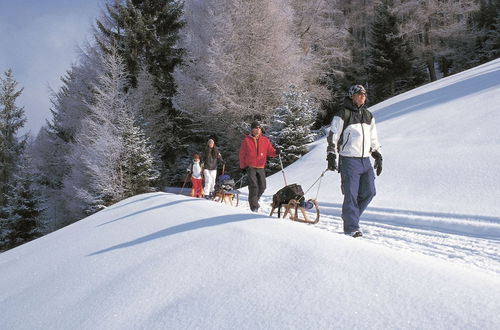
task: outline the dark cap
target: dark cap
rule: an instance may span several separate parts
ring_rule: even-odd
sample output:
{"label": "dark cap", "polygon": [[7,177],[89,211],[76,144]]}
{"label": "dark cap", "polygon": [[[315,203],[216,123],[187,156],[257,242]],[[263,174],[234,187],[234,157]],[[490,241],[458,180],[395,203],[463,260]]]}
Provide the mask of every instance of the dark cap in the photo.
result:
{"label": "dark cap", "polygon": [[354,85],[349,88],[347,95],[351,98],[356,94],[360,93],[365,95],[367,94],[366,90],[363,86],[358,84],[359,85]]}
{"label": "dark cap", "polygon": [[257,128],[261,128],[261,125],[259,121],[255,121],[251,123],[251,129]]}

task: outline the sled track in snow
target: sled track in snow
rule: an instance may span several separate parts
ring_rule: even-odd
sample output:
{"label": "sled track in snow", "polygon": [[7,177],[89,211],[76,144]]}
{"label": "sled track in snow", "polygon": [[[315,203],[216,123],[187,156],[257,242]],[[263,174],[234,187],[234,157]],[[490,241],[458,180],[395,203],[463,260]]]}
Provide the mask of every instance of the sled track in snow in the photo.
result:
{"label": "sled track in snow", "polygon": [[[373,208],[369,208],[363,215],[360,224],[364,234],[363,239],[395,249],[415,252],[435,257],[469,267],[473,267],[496,274],[500,274],[500,218],[458,215]],[[321,217],[319,223],[312,226],[338,234],[343,234],[342,221],[340,217],[341,205],[324,203],[320,203]],[[261,200],[261,212],[269,214],[272,199],[264,196]]]}

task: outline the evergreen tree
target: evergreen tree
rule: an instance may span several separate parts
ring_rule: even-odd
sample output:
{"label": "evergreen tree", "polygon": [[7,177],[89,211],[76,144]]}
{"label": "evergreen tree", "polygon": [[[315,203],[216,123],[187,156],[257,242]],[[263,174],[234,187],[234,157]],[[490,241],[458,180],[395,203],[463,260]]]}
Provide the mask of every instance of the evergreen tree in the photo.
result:
{"label": "evergreen tree", "polygon": [[123,131],[123,144],[124,146],[122,164],[121,165],[124,171],[125,183],[125,197],[129,197],[138,194],[155,191],[156,182],[159,178],[158,161],[154,158],[152,148],[141,128],[135,124],[132,116],[125,116],[123,119],[123,125],[125,129]]}
{"label": "evergreen tree", "polygon": [[52,109],[52,120],[41,129],[34,143],[33,156],[37,189],[41,192],[43,204],[42,218],[48,232],[53,231],[78,220],[86,215],[80,210],[80,204],[75,204],[76,199],[74,195],[65,191],[64,183],[70,174],[72,169],[69,161],[76,134],[80,130],[83,119],[89,115],[89,105],[95,103],[95,92],[92,86],[96,85],[98,73],[102,71],[98,48],[89,45],[84,48],[79,55],[77,63],[73,64],[62,78],[62,85],[59,90],[51,95]]}
{"label": "evergreen tree", "polygon": [[69,159],[71,167],[71,174],[65,182],[65,189],[69,195],[76,197],[73,208],[89,214],[94,212],[105,206],[109,205],[130,196],[147,191],[152,191],[152,187],[156,178],[154,163],[149,148],[141,130],[135,124],[131,103],[126,92],[128,81],[123,61],[115,51],[102,56],[102,71],[95,86],[95,104],[89,105],[89,115],[83,120],[79,132],[75,135],[75,139]]}
{"label": "evergreen tree", "polygon": [[3,209],[3,219],[0,219],[3,223],[0,227],[2,230],[2,234],[0,238],[0,250],[12,248],[27,242],[41,236],[42,229],[40,220],[41,208],[41,202],[39,198],[39,193],[35,188],[33,180],[34,174],[31,165],[31,161],[26,152],[21,156],[17,165],[15,173],[7,195],[7,202]]}
{"label": "evergreen tree", "polygon": [[500,57],[500,4],[497,9],[497,16],[495,22],[495,24],[493,24],[493,29],[490,30],[488,34],[488,40],[487,44],[488,44],[487,52],[489,56],[491,59],[495,59]]}
{"label": "evergreen tree", "polygon": [[33,157],[33,165],[36,190],[40,192],[42,209],[41,220],[44,224],[43,229],[45,233],[53,231],[79,219],[70,215],[74,213],[67,208],[65,201],[73,198],[63,193],[63,181],[69,173],[69,167],[65,159],[68,153],[69,145],[49,132],[48,127],[42,127],[35,139],[31,153]]}
{"label": "evergreen tree", "polygon": [[500,57],[500,0],[493,0],[489,1],[480,1],[480,8],[475,16],[475,21],[479,31],[479,35],[476,42],[477,47],[475,52],[476,58],[479,52],[479,59],[476,59],[474,65],[481,64]]}
{"label": "evergreen tree", "polygon": [[[153,124],[157,127],[147,131],[148,137],[155,145],[164,164],[172,165],[185,146],[184,126],[189,124],[189,120],[176,111],[172,105],[172,98],[176,92],[176,87],[173,75],[174,70],[182,61],[183,50],[177,46],[180,30],[184,24],[181,19],[182,11],[182,1],[176,0],[129,0],[125,1],[115,0],[112,5],[107,5],[107,15],[97,22],[96,38],[103,50],[109,53],[112,47],[116,47],[118,54],[124,59],[129,77],[130,87],[136,87],[141,68],[145,67],[154,78],[154,85],[161,98],[161,104],[154,110],[154,116],[157,120]],[[148,135],[154,131],[156,135]]]}
{"label": "evergreen tree", "polygon": [[[284,167],[292,163],[308,152],[307,144],[313,142],[313,136],[311,129],[319,109],[317,104],[307,97],[306,93],[300,91],[292,86],[289,90],[283,94],[283,101],[281,105],[277,107],[272,118],[272,124],[268,133],[275,147],[283,151],[281,157]],[[276,171],[282,168],[279,159],[270,159],[270,168]]]}
{"label": "evergreen tree", "polygon": [[16,100],[21,94],[23,89],[17,89],[17,83],[13,76],[12,70],[9,70],[4,73],[4,77],[0,77],[0,206],[5,205],[4,197],[8,191],[8,186],[11,182],[17,161],[24,147],[26,141],[26,137],[19,138],[17,135],[19,129],[23,127],[26,121],[24,113],[24,108],[16,106]]}
{"label": "evergreen tree", "polygon": [[442,68],[445,73],[449,70],[449,66],[453,58],[447,58],[459,51],[464,51],[451,48],[450,44],[459,39],[465,40],[473,36],[468,32],[470,19],[478,7],[477,0],[428,0],[424,1],[412,0],[393,0],[394,4],[394,11],[398,17],[401,25],[401,30],[404,34],[406,39],[413,43],[413,48],[418,58],[422,60],[427,67],[430,81],[436,81],[439,77],[436,71],[436,64],[440,63]]}
{"label": "evergreen tree", "polygon": [[[162,134],[166,131],[173,131],[175,127],[175,119],[158,110],[162,108],[161,95],[154,86],[154,78],[144,67],[138,75],[137,87],[129,90],[129,100],[135,113],[136,124],[140,126],[145,135],[145,139],[149,141],[152,154],[154,154],[156,158],[161,159],[162,150],[166,150],[172,146],[179,143],[178,138],[172,134]],[[163,178],[160,178],[159,182],[169,182],[171,170],[162,162],[158,162],[157,167],[163,175]]]}
{"label": "evergreen tree", "polygon": [[414,59],[411,48],[399,33],[398,24],[396,16],[390,12],[390,1],[384,1],[376,7],[375,14],[375,19],[373,24],[371,33],[369,75],[369,83],[372,99],[376,102],[381,101],[413,87],[412,80],[412,62]]}

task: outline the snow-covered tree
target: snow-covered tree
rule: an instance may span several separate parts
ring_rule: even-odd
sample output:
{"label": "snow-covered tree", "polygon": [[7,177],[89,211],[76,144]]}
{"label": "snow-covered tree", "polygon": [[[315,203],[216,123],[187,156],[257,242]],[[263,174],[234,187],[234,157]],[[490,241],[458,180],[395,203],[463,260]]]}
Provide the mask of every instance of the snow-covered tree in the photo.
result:
{"label": "snow-covered tree", "polygon": [[365,69],[369,61],[369,49],[370,31],[374,16],[373,16],[376,1],[356,0],[341,1],[336,4],[341,11],[347,22],[350,37],[347,41],[351,54],[352,63],[345,63],[343,67],[346,76],[346,80],[350,83],[354,81],[366,81],[366,73]]}
{"label": "snow-covered tree", "polygon": [[[174,119],[164,113],[160,94],[154,86],[154,77],[144,68],[138,75],[137,83],[136,87],[130,89],[128,98],[135,115],[136,123],[144,132],[145,138],[150,142],[153,154],[159,159],[163,149],[166,150],[178,142],[178,138],[172,134],[163,134],[167,131],[173,131],[175,124]],[[156,165],[164,176],[171,171],[166,164],[162,162]],[[168,178],[165,177],[160,179],[161,182],[169,182]]]}
{"label": "snow-covered tree", "polygon": [[456,39],[473,38],[473,34],[469,33],[469,22],[473,14],[478,8],[478,4],[476,0],[438,0],[418,1],[394,0],[394,8],[396,15],[400,18],[401,26],[400,30],[405,38],[413,43],[417,57],[422,58],[427,66],[429,76],[431,81],[437,80],[436,65],[441,57],[446,58],[458,50],[449,47],[450,41]]}
{"label": "snow-covered tree", "polygon": [[[313,142],[313,134],[310,129],[315,120],[318,110],[318,104],[309,98],[307,94],[293,86],[291,86],[288,91],[283,94],[282,100],[282,104],[276,108],[272,120],[272,124],[267,133],[271,139],[275,147],[280,149],[282,152],[281,158],[284,166],[291,164],[303,155],[308,152],[307,144]],[[270,168],[274,170],[280,169],[281,165],[278,159],[272,159],[270,162]]]}
{"label": "snow-covered tree", "polygon": [[212,0],[204,1],[192,0],[185,3],[185,19],[187,23],[182,35],[181,46],[187,50],[186,60],[176,73],[176,81],[178,85],[178,93],[174,99],[175,106],[193,121],[186,134],[196,137],[205,143],[207,136],[216,136],[219,146],[223,146],[229,164],[237,164],[237,155],[242,135],[248,132],[249,124],[256,117],[264,122],[269,122],[275,108],[279,105],[282,94],[291,83],[311,92],[311,85],[307,80],[306,73],[310,73],[314,64],[300,47],[294,24],[294,11],[289,2],[284,0],[273,1],[267,0],[246,1]]}
{"label": "snow-covered tree", "polygon": [[123,61],[115,51],[102,56],[102,71],[98,78],[98,83],[94,86],[95,96],[95,103],[88,105],[89,115],[83,119],[81,127],[77,134],[68,160],[71,166],[71,173],[64,183],[66,192],[75,198],[74,208],[81,212],[92,213],[103,207],[135,194],[147,191],[152,191],[157,175],[153,165],[153,158],[149,147],[140,128],[135,125],[135,116],[131,108],[127,93],[128,78]]}
{"label": "snow-covered tree", "polygon": [[23,89],[18,89],[18,84],[13,75],[12,70],[8,69],[4,74],[4,77],[0,77],[0,206],[5,204],[4,197],[8,191],[8,186],[11,181],[18,159],[24,148],[26,137],[18,137],[18,130],[23,127],[26,121],[24,113],[24,108],[16,105],[17,98],[21,95]]}
{"label": "snow-covered tree", "polygon": [[188,43],[190,60],[187,64],[190,77],[185,79],[191,82],[185,86],[179,84],[179,96],[176,103],[186,111],[190,111],[189,105],[194,103],[188,99],[194,94],[187,88],[197,88],[205,104],[199,102],[198,107],[205,112],[222,113],[229,118],[227,125],[239,125],[242,119],[251,118],[256,115],[268,118],[279,101],[280,95],[289,84],[304,85],[304,69],[308,64],[301,61],[299,43],[293,36],[293,12],[286,1],[269,1],[265,0],[249,1],[228,1],[207,1],[206,8],[197,3],[197,15],[206,15],[211,19],[203,18],[211,35],[205,36],[206,30],[201,36],[195,35],[199,31],[194,13],[188,16],[186,37],[191,41],[209,43],[202,45]]}
{"label": "snow-covered tree", "polygon": [[[294,12],[294,26],[295,36],[299,41],[300,48],[303,52],[302,56],[305,61],[311,62],[310,71],[306,73],[306,80],[309,86],[318,86],[318,82],[323,82],[329,76],[342,74],[340,68],[351,61],[351,54],[348,41],[350,37],[348,29],[348,22],[346,18],[343,14],[338,0],[294,0],[290,2]],[[314,87],[314,96],[318,99],[324,99],[328,97],[324,95],[325,91]]]}
{"label": "snow-covered tree", "polygon": [[43,229],[44,233],[51,232],[79,219],[73,218],[66,202],[73,198],[63,193],[63,181],[69,172],[69,166],[66,161],[65,157],[69,151],[69,144],[51,133],[46,127],[42,127],[36,138],[32,149],[34,178],[36,189],[41,194],[42,212],[41,218],[44,224]]}
{"label": "snow-covered tree", "polygon": [[218,24],[215,19],[216,14],[213,9],[216,5],[217,1],[213,0],[190,0],[185,2],[183,20],[187,23],[180,32],[180,46],[187,51],[182,65],[178,67],[174,73],[175,80],[178,87],[177,92],[173,99],[174,105],[176,108],[190,116],[197,117],[207,115],[211,112],[211,105],[213,97],[209,89],[210,85],[211,73],[210,69],[208,65],[211,55],[209,49],[212,39],[216,37]]}
{"label": "snow-covered tree", "polygon": [[158,160],[154,157],[152,147],[141,128],[135,123],[132,115],[123,117],[122,124],[124,128],[122,136],[123,146],[121,165],[124,172],[124,181],[125,193],[124,197],[129,197],[138,194],[155,191],[156,184],[159,177],[160,173],[157,169],[159,167]]}
{"label": "snow-covered tree", "polygon": [[87,45],[80,53],[77,63],[73,64],[62,78],[62,87],[51,95],[52,109],[52,119],[40,131],[34,143],[33,152],[33,160],[36,173],[36,183],[42,195],[43,205],[43,220],[46,224],[45,230],[49,232],[60,228],[81,218],[85,214],[75,210],[74,205],[75,200],[73,195],[64,192],[64,183],[71,171],[71,165],[68,160],[77,133],[81,127],[83,119],[89,114],[88,105],[94,103],[94,92],[92,86],[97,82],[97,74],[101,69],[101,64],[99,60],[99,54],[94,46]]}
{"label": "snow-covered tree", "polygon": [[6,202],[1,213],[3,216],[0,220],[0,250],[12,248],[27,242],[41,236],[42,229],[41,214],[41,205],[40,194],[36,189],[33,181],[35,176],[31,164],[31,159],[26,151],[19,159],[14,175],[6,195]]}
{"label": "snow-covered tree", "polygon": [[153,85],[160,97],[161,107],[155,109],[155,114],[156,121],[149,123],[155,127],[148,131],[155,131],[155,137],[153,142],[164,164],[171,166],[185,146],[183,131],[186,121],[172,105],[172,98],[176,92],[176,86],[173,76],[174,69],[182,62],[183,49],[178,46],[179,31],[183,25],[181,18],[183,2],[178,0],[117,0],[106,6],[107,11],[97,22],[96,38],[103,51],[109,53],[113,46],[124,60],[131,88],[137,87],[141,70],[146,69],[153,79]]}

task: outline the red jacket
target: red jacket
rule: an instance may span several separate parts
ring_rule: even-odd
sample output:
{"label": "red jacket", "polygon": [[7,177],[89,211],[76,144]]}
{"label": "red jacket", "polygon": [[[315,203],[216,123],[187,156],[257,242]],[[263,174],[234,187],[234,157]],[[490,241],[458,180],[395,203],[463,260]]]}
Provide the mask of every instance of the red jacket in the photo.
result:
{"label": "red jacket", "polygon": [[251,135],[246,135],[241,144],[239,157],[240,159],[240,168],[252,167],[255,168],[264,168],[267,160],[267,156],[274,157],[278,157],[275,150],[268,138],[261,134],[258,139]]}

